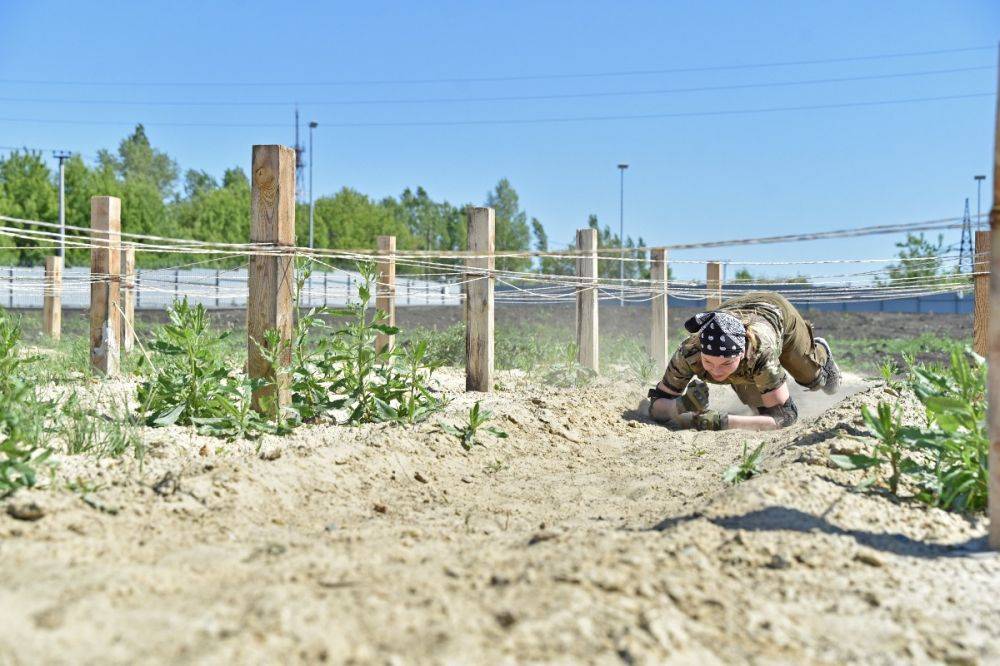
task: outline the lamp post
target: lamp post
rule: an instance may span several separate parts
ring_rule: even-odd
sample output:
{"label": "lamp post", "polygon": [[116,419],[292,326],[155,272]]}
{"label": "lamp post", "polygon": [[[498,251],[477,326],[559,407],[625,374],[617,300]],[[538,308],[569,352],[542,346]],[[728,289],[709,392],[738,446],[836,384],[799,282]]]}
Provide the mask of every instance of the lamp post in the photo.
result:
{"label": "lamp post", "polygon": [[58,161],[59,165],[59,202],[58,206],[59,220],[59,245],[57,249],[57,256],[65,257],[65,239],[66,235],[65,224],[65,160],[71,156],[71,153],[66,151],[55,151],[54,155]]}
{"label": "lamp post", "polygon": [[313,164],[314,160],[313,145],[313,131],[319,124],[315,121],[309,122],[309,248],[313,250],[314,244],[314,210],[313,187]]}
{"label": "lamp post", "polygon": [[981,213],[981,187],[982,183],[985,179],[985,175],[977,175],[973,177],[977,182],[977,228],[981,228],[982,224]]}
{"label": "lamp post", "polygon": [[624,172],[630,165],[623,163],[616,165],[620,172],[620,231],[619,235],[620,247],[620,306],[624,306],[624,262],[625,252],[623,226]]}

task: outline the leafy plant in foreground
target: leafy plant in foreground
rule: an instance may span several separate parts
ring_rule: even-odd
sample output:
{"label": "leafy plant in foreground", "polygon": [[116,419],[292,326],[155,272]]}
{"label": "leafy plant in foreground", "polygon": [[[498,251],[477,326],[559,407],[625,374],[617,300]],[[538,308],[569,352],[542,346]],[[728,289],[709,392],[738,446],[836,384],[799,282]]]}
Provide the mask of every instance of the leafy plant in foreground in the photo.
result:
{"label": "leafy plant in foreground", "polygon": [[762,473],[762,471],[759,466],[763,456],[763,450],[764,442],[760,443],[753,451],[748,454],[747,449],[747,443],[744,441],[741,458],[739,463],[726,469],[722,477],[725,482],[734,485],[738,484]]}
{"label": "leafy plant in foreground", "polygon": [[21,487],[30,487],[36,484],[38,468],[46,464],[52,451],[41,443],[45,432],[44,423],[51,406],[48,402],[40,400],[32,383],[23,375],[25,368],[34,361],[34,357],[23,357],[20,353],[21,328],[19,321],[0,310],[0,496],[6,495]]}
{"label": "leafy plant in foreground", "polygon": [[137,393],[142,418],[149,426],[194,425],[207,434],[226,437],[248,437],[274,431],[275,427],[251,408],[251,397],[254,390],[263,386],[264,382],[250,379],[231,370],[224,350],[229,331],[221,334],[210,329],[205,308],[201,304],[191,307],[186,298],[175,302],[169,310],[169,323],[159,328],[149,346],[152,356],[147,362],[153,375],[140,384]]}
{"label": "leafy plant in foreground", "polygon": [[[492,412],[485,410],[481,410],[481,404],[478,400],[469,411],[467,421],[458,427],[444,423],[438,424],[442,430],[458,438],[463,449],[469,450],[477,444],[484,446],[477,439],[478,432],[485,424],[492,419]],[[499,438],[507,438],[507,433],[501,429],[494,427],[487,427],[483,429]]]}
{"label": "leafy plant in foreground", "polygon": [[987,502],[988,472],[987,464],[989,443],[986,425],[986,367],[982,358],[956,346],[951,352],[948,366],[911,365],[907,384],[926,409],[927,427],[904,426],[898,410],[885,403],[879,403],[876,414],[866,407],[861,408],[863,417],[877,439],[872,455],[831,456],[832,462],[845,469],[865,469],[889,464],[888,490],[897,495],[902,475],[910,476],[919,489],[915,498],[931,505],[955,511],[977,511],[985,509]]}

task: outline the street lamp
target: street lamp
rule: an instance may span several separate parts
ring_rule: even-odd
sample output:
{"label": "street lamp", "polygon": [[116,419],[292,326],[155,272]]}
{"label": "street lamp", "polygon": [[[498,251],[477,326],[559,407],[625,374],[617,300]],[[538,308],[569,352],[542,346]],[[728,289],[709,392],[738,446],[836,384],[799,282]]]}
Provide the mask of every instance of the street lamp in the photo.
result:
{"label": "street lamp", "polygon": [[65,160],[71,157],[71,153],[67,151],[54,151],[54,157],[58,160],[59,166],[59,204],[58,208],[59,218],[59,245],[57,249],[57,256],[65,257],[65,240],[66,236],[65,221]]}
{"label": "street lamp", "polygon": [[623,203],[624,181],[624,173],[629,165],[624,163],[616,165],[620,172],[620,231],[619,235],[620,247],[620,306],[624,306],[624,264],[625,252],[623,226]]}
{"label": "street lamp", "polygon": [[982,223],[981,212],[981,184],[985,179],[985,175],[977,175],[973,177],[977,182],[977,228],[981,228]]}
{"label": "street lamp", "polygon": [[309,122],[309,247],[311,250],[314,246],[314,211],[313,188],[313,164],[314,160],[313,145],[313,131],[319,124],[315,121]]}

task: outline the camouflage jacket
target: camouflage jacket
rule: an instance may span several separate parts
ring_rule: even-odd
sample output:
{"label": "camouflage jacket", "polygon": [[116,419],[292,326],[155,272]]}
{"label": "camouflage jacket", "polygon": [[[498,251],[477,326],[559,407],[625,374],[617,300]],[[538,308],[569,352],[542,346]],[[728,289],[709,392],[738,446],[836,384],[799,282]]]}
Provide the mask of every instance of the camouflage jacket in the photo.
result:
{"label": "camouflage jacket", "polygon": [[720,309],[738,317],[747,328],[748,342],[746,354],[733,374],[721,382],[714,380],[704,368],[701,361],[701,347],[698,333],[693,334],[684,340],[669,362],[662,382],[674,393],[683,393],[691,379],[696,376],[709,383],[731,385],[738,390],[742,388],[751,389],[761,394],[777,389],[786,381],[786,374],[780,363],[784,333],[784,317],[779,309],[767,303],[753,303],[730,308],[723,305]]}

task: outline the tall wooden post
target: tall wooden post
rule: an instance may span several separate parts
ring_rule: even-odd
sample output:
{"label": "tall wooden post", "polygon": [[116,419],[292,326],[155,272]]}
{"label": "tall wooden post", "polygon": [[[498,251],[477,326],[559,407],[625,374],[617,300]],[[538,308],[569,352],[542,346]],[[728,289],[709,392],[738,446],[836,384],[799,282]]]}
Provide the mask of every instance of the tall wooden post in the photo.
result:
{"label": "tall wooden post", "polygon": [[[376,309],[385,312],[388,316],[384,323],[390,326],[395,326],[395,262],[396,236],[379,236],[377,240],[379,259],[377,263]],[[376,349],[381,350],[385,348],[391,350],[394,345],[394,336],[378,332],[376,339]]]}
{"label": "tall wooden post", "polygon": [[652,248],[650,252],[650,270],[652,299],[651,304],[652,319],[651,324],[651,340],[650,353],[656,364],[656,375],[662,375],[665,371],[668,359],[668,301],[667,290],[668,286],[667,251],[663,248]]}
{"label": "tall wooden post", "polygon": [[[294,272],[294,258],[291,250],[280,251],[295,245],[295,153],[293,149],[278,145],[254,145],[252,151],[252,170],[250,242],[268,245],[271,253],[251,255],[249,259],[247,324],[248,336],[248,373],[251,378],[269,380],[267,385],[253,394],[253,405],[256,410],[273,413],[290,403],[290,389],[287,369],[291,361],[291,348],[293,332]],[[277,332],[278,350],[268,350],[278,353],[278,367],[273,367],[262,351],[269,346],[264,337],[272,330]]]}
{"label": "tall wooden post", "polygon": [[90,338],[90,365],[97,371],[107,376],[117,375],[120,365],[120,240],[121,202],[119,198],[107,196],[91,197],[91,222],[93,247],[91,253]]}
{"label": "tall wooden post", "polygon": [[[466,391],[491,392],[493,387],[494,361],[494,278],[492,274],[495,269],[495,211],[491,208],[470,206],[468,216],[468,249],[473,256],[466,258],[466,267],[478,271],[464,275],[467,285],[466,312]],[[480,271],[489,271],[484,276]]]}
{"label": "tall wooden post", "polygon": [[990,231],[975,231],[974,295],[973,347],[975,352],[985,358],[988,353],[988,337],[990,313],[990,278],[991,240]]}
{"label": "tall wooden post", "polygon": [[122,324],[122,346],[123,352],[127,353],[131,351],[134,345],[135,337],[135,331],[134,327],[135,319],[135,249],[133,244],[124,244],[123,248],[122,271],[122,310],[124,314]]}
{"label": "tall wooden post", "polygon": [[45,284],[43,306],[43,333],[54,341],[58,341],[61,336],[61,295],[63,260],[63,256],[48,256],[45,261]]}
{"label": "tall wooden post", "polygon": [[[988,510],[990,522],[988,541],[991,548],[1000,550],[1000,315],[995,319],[988,316],[988,416],[990,445],[988,459],[989,482],[988,491]],[[993,184],[992,206],[990,212],[990,232],[1000,232],[1000,97],[998,97],[995,115]],[[990,289],[990,309],[1000,313],[1000,243],[994,246],[991,242],[991,253],[989,285]]]}
{"label": "tall wooden post", "polygon": [[576,244],[579,254],[576,260],[576,271],[578,282],[576,289],[576,338],[579,364],[595,371],[599,371],[598,304],[597,279],[598,274],[597,251],[597,229],[587,228],[578,230],[576,236]]}
{"label": "tall wooden post", "polygon": [[722,302],[722,267],[720,262],[709,262],[707,265],[707,276],[706,285],[707,289],[706,306],[706,310],[713,310],[719,307]]}

